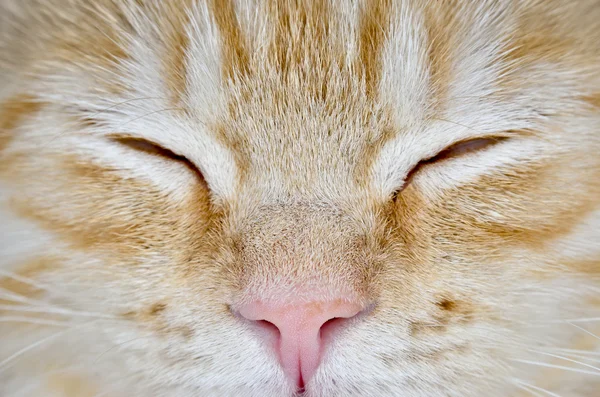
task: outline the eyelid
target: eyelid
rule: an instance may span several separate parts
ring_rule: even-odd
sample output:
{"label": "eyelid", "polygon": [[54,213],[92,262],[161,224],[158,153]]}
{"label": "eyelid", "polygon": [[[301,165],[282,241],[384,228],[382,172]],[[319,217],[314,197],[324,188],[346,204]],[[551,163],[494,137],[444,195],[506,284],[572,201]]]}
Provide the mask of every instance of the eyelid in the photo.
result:
{"label": "eyelid", "polygon": [[187,158],[174,152],[171,150],[166,148],[160,144],[145,139],[124,135],[113,135],[108,138],[122,145],[143,153],[165,157],[175,160],[182,161],[189,161]]}
{"label": "eyelid", "polygon": [[208,187],[207,183],[202,173],[196,165],[186,157],[175,152],[157,143],[141,138],[124,135],[118,134],[120,135],[114,135],[108,136],[111,140],[131,149],[151,155],[161,157],[165,159],[178,162],[186,166],[187,168],[198,176],[202,184]]}
{"label": "eyelid", "polygon": [[432,164],[463,156],[467,154],[484,150],[508,139],[508,136],[491,136],[489,137],[483,137],[468,139],[456,142],[448,146],[433,156],[420,161],[408,172],[402,187],[393,193],[394,198],[406,188],[410,184],[416,173],[426,166]]}
{"label": "eyelid", "polygon": [[448,146],[432,157],[423,160],[419,163],[431,163],[457,157],[462,156],[468,153],[479,151],[491,146],[495,145],[509,138],[508,137],[498,136],[493,136],[491,137],[473,138],[456,142]]}

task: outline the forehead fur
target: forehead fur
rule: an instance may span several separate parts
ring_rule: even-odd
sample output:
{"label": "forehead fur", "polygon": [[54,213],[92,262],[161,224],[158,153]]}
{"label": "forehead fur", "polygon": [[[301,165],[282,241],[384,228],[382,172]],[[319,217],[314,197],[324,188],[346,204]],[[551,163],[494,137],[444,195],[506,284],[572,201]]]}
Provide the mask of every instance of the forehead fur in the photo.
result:
{"label": "forehead fur", "polygon": [[[524,3],[481,2],[477,3],[412,1],[408,2],[372,1],[332,4],[327,1],[305,2],[242,2],[219,7],[214,17],[220,32],[224,102],[228,105],[215,120],[214,130],[237,154],[237,164],[247,179],[246,186],[261,186],[271,197],[307,194],[345,196],[350,192],[357,192],[365,180],[372,177],[371,169],[379,151],[395,139],[407,149],[409,160],[405,165],[395,156],[397,163],[388,165],[406,173],[416,142],[426,148],[447,144],[466,134],[501,134],[508,130],[536,129],[542,117],[561,112],[561,107],[578,100],[584,84],[599,83],[598,76],[587,72],[598,59],[597,45],[591,42],[586,29],[576,28],[572,21],[579,20],[583,7],[561,6],[559,17],[555,5]],[[558,79],[563,103],[548,105],[544,98],[549,89],[556,90]],[[376,175],[378,182],[398,185],[400,181]],[[191,51],[187,66],[193,69],[197,60]],[[533,13],[549,26],[531,22]],[[581,70],[581,77],[571,78],[573,70]],[[520,97],[511,90],[516,84],[520,87]],[[332,193],[332,185],[341,191]],[[202,94],[190,91],[190,96]],[[524,88],[529,95],[522,97]]]}
{"label": "forehead fur", "polygon": [[[304,2],[227,2],[196,5],[217,28],[218,51],[211,55],[191,47],[180,73],[189,76],[192,88],[180,94],[190,113],[203,114],[195,98],[205,95],[194,82],[195,70],[212,56],[221,61],[218,75],[211,76],[222,107],[209,120],[211,133],[234,152],[243,189],[253,190],[265,200],[290,200],[289,196],[338,200],[367,187],[379,189],[384,196],[402,184],[402,176],[420,159],[461,138],[486,134],[501,135],[508,131],[535,130],[544,134],[543,119],[579,103],[582,91],[594,91],[588,84],[599,85],[599,77],[592,65],[599,59],[597,47],[589,35],[596,22],[575,26],[585,11],[598,13],[597,7],[524,2],[479,2],[373,1],[333,3],[324,0]],[[545,99],[551,90],[561,100],[549,104]]]}
{"label": "forehead fur", "polygon": [[[432,152],[464,136],[537,128],[543,119],[585,99],[592,104],[600,83],[595,65],[600,57],[593,33],[597,28],[598,9],[593,1],[559,2],[510,1],[453,2],[367,0],[354,2],[225,1],[97,2],[92,5],[71,4],[65,8],[56,0],[49,6],[28,7],[21,18],[40,18],[39,12],[50,15],[44,21],[58,37],[50,41],[61,48],[37,67],[55,67],[53,62],[78,60],[72,65],[95,71],[95,86],[116,101],[155,95],[160,109],[180,110],[179,115],[157,114],[161,124],[185,124],[203,151],[197,160],[210,182],[232,186],[241,183],[244,187],[262,190],[263,199],[297,195],[342,197],[375,180],[384,196],[402,183],[402,177],[416,161],[428,154],[410,149],[418,145]],[[86,14],[100,15],[88,29],[72,22],[71,12],[86,20]],[[146,126],[129,119],[127,127],[152,137]],[[156,37],[158,45],[149,49],[138,35]],[[94,115],[100,104],[74,103]],[[82,89],[73,87],[76,100],[81,101]],[[222,171],[234,166],[223,162],[229,157],[238,171]],[[545,99],[550,93],[558,99],[550,104]]]}

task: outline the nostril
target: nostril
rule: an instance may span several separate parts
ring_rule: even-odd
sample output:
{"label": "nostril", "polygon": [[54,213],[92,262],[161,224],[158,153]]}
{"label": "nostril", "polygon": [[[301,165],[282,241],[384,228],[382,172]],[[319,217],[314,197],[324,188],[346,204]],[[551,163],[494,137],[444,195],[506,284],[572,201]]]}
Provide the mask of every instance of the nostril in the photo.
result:
{"label": "nostril", "polygon": [[331,335],[333,335],[336,331],[341,329],[348,322],[347,318],[336,317],[329,320],[324,323],[319,330],[320,336],[323,340],[325,342],[330,339]]}
{"label": "nostril", "polygon": [[321,327],[319,331],[319,336],[321,340],[322,345],[326,346],[332,343],[332,340],[345,330],[351,326],[355,321],[364,315],[367,314],[367,310],[364,310],[350,317],[338,317],[332,318],[324,323]]}
{"label": "nostril", "polygon": [[268,320],[253,318],[256,316],[249,316],[237,310],[230,308],[230,310],[234,317],[240,319],[251,327],[258,331],[256,332],[267,341],[271,343],[277,344],[281,336],[279,328],[274,324]]}
{"label": "nostril", "polygon": [[279,338],[280,333],[279,328],[274,324],[266,320],[256,320],[252,322],[261,329],[267,332],[272,335],[278,336]]}

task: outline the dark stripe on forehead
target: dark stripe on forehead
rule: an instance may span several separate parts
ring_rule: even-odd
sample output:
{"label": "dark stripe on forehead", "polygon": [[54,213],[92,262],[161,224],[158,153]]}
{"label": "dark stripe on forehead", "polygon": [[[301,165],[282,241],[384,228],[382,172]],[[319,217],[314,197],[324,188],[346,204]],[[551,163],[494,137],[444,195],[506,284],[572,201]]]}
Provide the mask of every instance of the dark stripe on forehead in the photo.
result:
{"label": "dark stripe on forehead", "polygon": [[458,46],[457,33],[461,28],[458,23],[456,15],[459,7],[455,1],[434,1],[429,3],[425,6],[424,13],[424,19],[425,29],[427,33],[428,43],[427,59],[430,79],[431,100],[435,110],[439,111],[448,98],[448,91],[452,80],[453,54],[454,50]]}
{"label": "dark stripe on forehead", "polygon": [[188,26],[190,22],[190,13],[195,0],[187,0],[183,1],[165,1],[159,11],[159,15],[164,16],[164,19],[159,18],[160,31],[164,36],[165,48],[166,52],[163,56],[162,61],[162,65],[165,75],[165,80],[169,91],[171,104],[174,106],[179,106],[181,102],[181,96],[186,92],[187,78],[187,73],[186,60],[190,39],[187,33]]}
{"label": "dark stripe on forehead", "polygon": [[246,44],[237,19],[235,11],[235,7],[232,0],[210,0],[209,6],[217,25],[221,36],[222,72],[224,78],[228,79],[237,76],[243,76],[248,73],[249,63],[249,58]]}
{"label": "dark stripe on forehead", "polygon": [[330,46],[332,43],[330,18],[334,17],[327,0],[314,0],[310,1],[297,1],[293,2],[275,1],[270,4],[271,19],[275,24],[275,38],[272,44],[272,52],[273,60],[281,72],[285,75],[292,69],[301,68],[302,64],[309,60],[311,64],[317,67],[328,65],[336,55]]}
{"label": "dark stripe on forehead", "polygon": [[390,25],[392,7],[391,0],[367,0],[361,15],[359,41],[359,55],[360,67],[363,71],[368,97],[374,97],[378,94],[377,89],[380,79],[382,71],[382,53]]}

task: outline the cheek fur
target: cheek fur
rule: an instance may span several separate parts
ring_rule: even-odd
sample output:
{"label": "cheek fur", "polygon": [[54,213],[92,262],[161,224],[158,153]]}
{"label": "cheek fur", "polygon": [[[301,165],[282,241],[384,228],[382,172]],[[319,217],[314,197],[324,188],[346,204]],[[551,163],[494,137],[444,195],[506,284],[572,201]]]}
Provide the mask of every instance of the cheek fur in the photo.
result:
{"label": "cheek fur", "polygon": [[[177,202],[147,183],[123,176],[121,172],[72,155],[66,155],[51,161],[56,170],[61,170],[61,177],[55,181],[61,186],[47,191],[44,186],[45,180],[54,176],[45,174],[40,169],[35,178],[28,179],[24,194],[12,200],[11,205],[14,211],[22,217],[34,221],[45,229],[49,230],[76,249],[109,250],[123,257],[143,255],[145,250],[159,249],[168,253],[176,247],[201,237],[211,217],[207,188],[200,184],[193,188],[182,202]],[[17,175],[20,168],[27,169],[31,166],[15,164],[12,168]],[[43,196],[33,193],[37,188],[47,193]]]}

